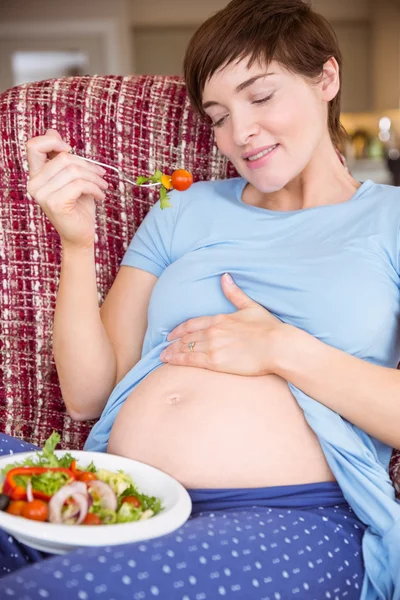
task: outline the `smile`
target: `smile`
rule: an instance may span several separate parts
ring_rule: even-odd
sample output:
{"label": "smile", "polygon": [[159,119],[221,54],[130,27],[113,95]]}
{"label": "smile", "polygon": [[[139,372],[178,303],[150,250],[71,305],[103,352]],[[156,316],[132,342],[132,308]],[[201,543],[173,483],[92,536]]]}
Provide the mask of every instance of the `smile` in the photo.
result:
{"label": "smile", "polygon": [[253,161],[257,160],[270,153],[279,145],[277,144],[273,145],[275,146],[270,147],[270,148],[260,152],[259,153],[247,158],[248,161]]}

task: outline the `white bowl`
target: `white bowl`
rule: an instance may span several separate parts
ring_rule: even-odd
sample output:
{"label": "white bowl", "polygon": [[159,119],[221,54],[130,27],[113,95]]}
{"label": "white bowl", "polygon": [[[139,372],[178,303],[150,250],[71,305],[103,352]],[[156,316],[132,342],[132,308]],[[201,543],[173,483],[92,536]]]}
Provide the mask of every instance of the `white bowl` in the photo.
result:
{"label": "white bowl", "polygon": [[[115,545],[146,540],[164,535],[178,529],[190,516],[192,505],[189,494],[181,484],[169,475],[149,465],[123,457],[106,453],[79,451],[70,451],[81,467],[86,467],[93,461],[96,467],[114,471],[122,470],[132,478],[140,493],[160,498],[164,508],[161,512],[147,520],[109,525],[90,526],[76,525],[62,525],[45,522],[39,522],[16,516],[0,511],[0,527],[16,538],[20,542],[42,551],[57,554],[64,554],[79,547]],[[35,451],[4,456],[0,458],[0,471],[9,463],[22,462],[27,458],[36,456]],[[60,457],[69,451],[56,450],[55,454]]]}

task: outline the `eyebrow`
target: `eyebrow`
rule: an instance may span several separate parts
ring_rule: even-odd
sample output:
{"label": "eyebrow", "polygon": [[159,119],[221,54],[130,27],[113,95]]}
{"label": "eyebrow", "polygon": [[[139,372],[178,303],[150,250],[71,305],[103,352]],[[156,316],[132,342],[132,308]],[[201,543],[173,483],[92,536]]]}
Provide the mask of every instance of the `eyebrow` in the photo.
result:
{"label": "eyebrow", "polygon": [[[274,75],[274,73],[266,73],[256,76],[255,76],[247,80],[236,87],[235,92],[235,93],[239,93],[245,89],[250,86],[256,81],[261,78],[264,78],[268,76]],[[202,109],[206,109],[211,106],[218,105],[219,103],[215,101],[209,101],[202,105]]]}

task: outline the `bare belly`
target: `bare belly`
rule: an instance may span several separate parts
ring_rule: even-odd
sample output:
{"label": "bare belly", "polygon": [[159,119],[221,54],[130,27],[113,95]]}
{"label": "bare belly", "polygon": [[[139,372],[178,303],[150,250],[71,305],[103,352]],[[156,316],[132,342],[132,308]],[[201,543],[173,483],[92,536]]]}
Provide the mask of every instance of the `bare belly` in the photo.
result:
{"label": "bare belly", "polygon": [[196,368],[162,365],[142,381],[129,396],[119,412],[110,434],[108,452],[132,458],[154,466],[170,474],[188,488],[258,487],[307,483],[335,480],[323,454],[317,438],[305,420],[302,412],[284,380],[274,375],[251,377],[223,374]]}

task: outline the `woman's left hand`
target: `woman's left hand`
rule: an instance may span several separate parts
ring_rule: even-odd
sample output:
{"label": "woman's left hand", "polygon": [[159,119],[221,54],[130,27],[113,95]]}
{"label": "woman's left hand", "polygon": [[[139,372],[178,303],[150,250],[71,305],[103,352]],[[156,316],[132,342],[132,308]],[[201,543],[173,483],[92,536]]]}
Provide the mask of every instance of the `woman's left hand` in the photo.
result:
{"label": "woman's left hand", "polygon": [[163,362],[175,365],[198,367],[216,371],[246,376],[260,376],[275,372],[275,365],[280,344],[280,334],[285,325],[262,306],[251,299],[235,284],[230,276],[226,274],[221,279],[223,292],[228,299],[238,310],[230,314],[220,314],[216,316],[193,318],[176,327],[168,336],[167,340],[173,342],[162,352],[160,357]]}

